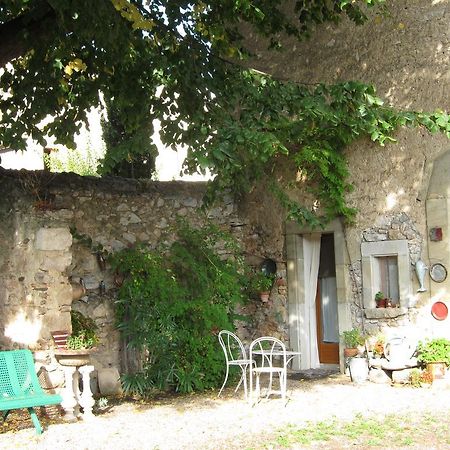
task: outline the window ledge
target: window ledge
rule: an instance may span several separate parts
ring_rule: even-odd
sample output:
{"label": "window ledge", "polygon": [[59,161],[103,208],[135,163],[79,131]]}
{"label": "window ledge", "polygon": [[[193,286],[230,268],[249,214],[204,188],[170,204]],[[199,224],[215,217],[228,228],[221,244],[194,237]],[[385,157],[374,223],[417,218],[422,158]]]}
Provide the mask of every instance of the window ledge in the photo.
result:
{"label": "window ledge", "polygon": [[396,308],[368,308],[364,309],[366,318],[371,319],[376,319],[393,318],[401,316],[407,314],[408,308],[404,307],[398,307]]}

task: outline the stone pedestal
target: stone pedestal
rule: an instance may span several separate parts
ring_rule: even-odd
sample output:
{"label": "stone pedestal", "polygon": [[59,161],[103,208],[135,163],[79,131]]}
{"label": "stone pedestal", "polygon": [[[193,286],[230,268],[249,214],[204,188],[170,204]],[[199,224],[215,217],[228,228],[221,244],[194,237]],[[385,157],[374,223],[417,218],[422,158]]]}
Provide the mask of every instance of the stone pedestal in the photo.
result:
{"label": "stone pedestal", "polygon": [[80,418],[81,414],[80,407],[80,395],[79,380],[80,380],[78,368],[76,366],[75,369],[73,376],[73,383],[72,385],[73,389],[74,397],[76,401],[76,404],[74,408],[74,414],[76,418]]}
{"label": "stone pedestal", "polygon": [[74,375],[76,371],[76,367],[72,366],[63,366],[63,368],[65,379],[65,386],[62,392],[62,401],[61,405],[65,412],[64,420],[71,421],[76,421],[75,409],[78,404],[73,388],[74,384]]}
{"label": "stone pedestal", "polygon": [[79,368],[79,372],[80,372],[82,376],[82,380],[83,390],[79,402],[83,410],[83,419],[88,420],[93,418],[92,408],[95,404],[95,400],[93,399],[92,392],[90,386],[90,374],[94,371],[94,366],[90,365],[86,365]]}
{"label": "stone pedestal", "polygon": [[[63,399],[62,406],[65,411],[65,419],[72,422],[78,418],[89,419],[93,417],[92,408],[95,402],[93,398],[90,386],[90,374],[94,371],[94,366],[88,364],[90,361],[90,350],[62,350],[60,349],[55,351],[55,355],[58,361],[62,365],[65,375],[65,387],[62,394]],[[82,377],[82,393],[80,390],[80,373]],[[83,414],[81,414],[80,405],[83,409]]]}

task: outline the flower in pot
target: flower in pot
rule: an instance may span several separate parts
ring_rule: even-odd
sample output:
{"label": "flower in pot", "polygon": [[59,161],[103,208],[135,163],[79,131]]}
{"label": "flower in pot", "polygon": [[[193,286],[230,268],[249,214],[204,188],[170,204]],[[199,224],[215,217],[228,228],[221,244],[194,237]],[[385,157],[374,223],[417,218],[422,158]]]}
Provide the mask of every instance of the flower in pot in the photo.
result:
{"label": "flower in pot", "polygon": [[81,366],[89,363],[90,358],[90,354],[98,343],[99,339],[97,333],[96,334],[97,326],[93,319],[85,316],[80,312],[71,310],[72,334],[67,337],[65,348],[59,348],[55,350],[55,356],[61,365],[72,366]]}
{"label": "flower in pot", "polygon": [[67,348],[73,350],[90,349],[94,347],[98,344],[99,340],[98,336],[96,332],[98,327],[93,319],[85,316],[78,311],[73,310],[71,311],[72,333],[67,339]]}
{"label": "flower in pot", "polygon": [[384,352],[384,342],[378,341],[374,344],[373,350],[374,354],[375,357],[380,358],[383,356]]}
{"label": "flower in pot", "polygon": [[443,338],[435,338],[430,340],[420,341],[417,348],[418,356],[418,361],[425,365],[426,365],[427,371],[431,373],[433,379],[444,378],[446,370],[446,368],[450,367],[450,340]]}
{"label": "flower in pot", "polygon": [[375,358],[379,358],[383,357],[384,351],[385,339],[386,341],[384,334],[380,333],[375,336],[371,337],[369,341],[370,343],[370,350],[372,351],[373,355]]}
{"label": "flower in pot", "polygon": [[261,271],[256,273],[253,280],[253,287],[255,291],[259,294],[261,301],[266,302],[269,300],[270,292],[274,282],[274,276],[265,274]]}
{"label": "flower in pot", "polygon": [[343,340],[345,346],[344,351],[344,357],[353,357],[364,352],[364,348],[363,347],[365,343],[365,339],[364,337],[358,328],[353,328],[352,330],[344,331],[341,336]]}
{"label": "flower in pot", "polygon": [[379,291],[375,294],[375,300],[377,309],[378,308],[382,308],[386,307],[387,300],[383,292]]}

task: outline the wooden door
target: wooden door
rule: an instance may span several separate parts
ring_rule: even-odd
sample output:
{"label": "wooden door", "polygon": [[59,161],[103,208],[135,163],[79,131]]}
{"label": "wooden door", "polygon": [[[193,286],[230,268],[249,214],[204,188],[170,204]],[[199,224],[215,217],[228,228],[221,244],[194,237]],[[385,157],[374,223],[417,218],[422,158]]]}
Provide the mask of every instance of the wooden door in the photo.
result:
{"label": "wooden door", "polygon": [[339,342],[334,342],[326,341],[324,338],[324,324],[322,312],[322,301],[320,293],[320,284],[318,283],[317,293],[316,298],[316,317],[317,331],[318,347],[319,359],[320,363],[325,364],[339,364]]}
{"label": "wooden door", "polygon": [[319,277],[317,285],[316,302],[316,313],[317,335],[319,359],[320,363],[325,364],[339,364],[339,358],[338,312],[337,305],[336,280],[334,250],[334,238],[332,234],[326,234],[321,236],[321,243],[319,273]]}

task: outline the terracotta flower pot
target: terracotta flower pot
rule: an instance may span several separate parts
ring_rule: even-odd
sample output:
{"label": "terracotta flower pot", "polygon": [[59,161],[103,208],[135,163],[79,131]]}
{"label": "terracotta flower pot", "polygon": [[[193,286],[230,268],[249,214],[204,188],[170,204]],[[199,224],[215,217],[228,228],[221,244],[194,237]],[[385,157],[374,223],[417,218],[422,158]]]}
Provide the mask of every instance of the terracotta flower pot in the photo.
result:
{"label": "terracotta flower pot", "polygon": [[355,357],[358,353],[358,349],[356,348],[344,348],[344,357]]}
{"label": "terracotta flower pot", "polygon": [[445,377],[446,369],[446,364],[443,362],[432,362],[426,364],[426,370],[430,373],[433,380],[436,379],[442,379]]}
{"label": "terracotta flower pot", "polygon": [[386,299],[382,299],[376,300],[376,307],[379,308],[385,308],[387,304],[387,299],[385,298]]}

